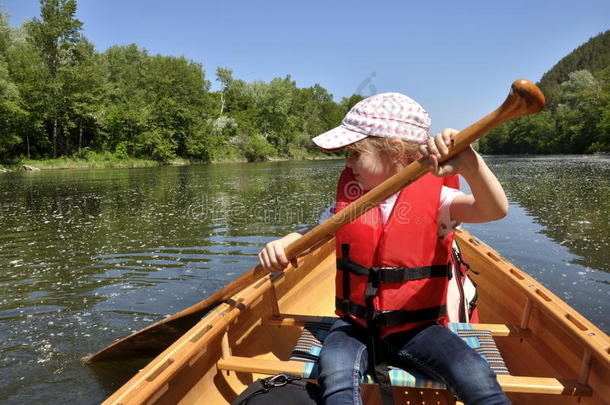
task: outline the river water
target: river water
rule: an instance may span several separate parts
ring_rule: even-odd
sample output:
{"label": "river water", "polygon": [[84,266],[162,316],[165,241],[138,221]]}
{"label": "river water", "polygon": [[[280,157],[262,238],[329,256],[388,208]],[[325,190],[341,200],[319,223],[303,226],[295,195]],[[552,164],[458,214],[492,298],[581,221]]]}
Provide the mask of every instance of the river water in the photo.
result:
{"label": "river water", "polygon": [[[320,161],[98,170],[50,171],[0,174],[0,368],[2,376],[1,404],[99,403],[122,384],[129,375],[143,366],[143,362],[113,363],[84,367],[79,360],[115,340],[203,299],[257,263],[256,254],[268,240],[316,222],[320,211],[333,201],[334,184],[343,164],[339,161]],[[535,277],[606,332],[610,332],[610,265],[608,259],[610,235],[610,159],[602,157],[563,156],[530,158],[490,157],[487,161],[506,188],[511,204],[509,216],[495,223],[464,226]]]}

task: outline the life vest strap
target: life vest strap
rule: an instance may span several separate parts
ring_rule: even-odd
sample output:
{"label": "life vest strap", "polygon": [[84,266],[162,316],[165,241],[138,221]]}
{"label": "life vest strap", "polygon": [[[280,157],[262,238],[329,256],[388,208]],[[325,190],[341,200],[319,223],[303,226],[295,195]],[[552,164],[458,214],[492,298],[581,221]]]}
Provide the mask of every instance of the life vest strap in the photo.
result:
{"label": "life vest strap", "polygon": [[429,321],[433,321],[446,316],[447,312],[446,305],[442,305],[440,306],[430,307],[418,310],[407,311],[401,310],[389,311],[385,311],[379,314],[377,322],[382,325],[389,326],[403,325],[407,323]]}
{"label": "life vest strap", "polygon": [[[350,290],[350,273],[347,271],[343,271],[342,281],[343,301],[342,306],[349,306]],[[337,259],[337,268],[344,267],[350,262],[349,257],[350,244],[341,244],[342,255],[342,259]]]}
{"label": "life vest strap", "polygon": [[337,269],[346,272],[356,275],[369,276],[371,281],[375,283],[399,283],[437,277],[449,277],[450,273],[448,265],[438,265],[415,267],[373,267],[369,268],[345,258],[337,259]]}
{"label": "life vest strap", "polygon": [[382,311],[374,310],[372,314],[366,307],[353,302],[336,298],[335,303],[336,307],[342,311],[346,315],[348,314],[361,319],[371,319],[376,326],[384,326],[388,327],[417,322],[433,321],[445,316],[447,312],[446,305],[444,305],[408,311],[404,310]]}

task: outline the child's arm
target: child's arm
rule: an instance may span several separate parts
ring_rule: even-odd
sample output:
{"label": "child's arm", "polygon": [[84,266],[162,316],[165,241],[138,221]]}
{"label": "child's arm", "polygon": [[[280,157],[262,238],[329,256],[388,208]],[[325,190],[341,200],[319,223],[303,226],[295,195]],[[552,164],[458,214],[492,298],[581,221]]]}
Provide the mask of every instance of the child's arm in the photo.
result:
{"label": "child's arm", "polygon": [[440,167],[437,160],[448,153],[448,146],[451,142],[450,136],[458,132],[452,129],[445,129],[443,132],[420,147],[420,151],[424,157],[430,157],[430,171],[437,176],[445,176],[455,174],[460,174],[466,179],[472,191],[471,195],[460,195],[455,197],[451,204],[450,210],[452,219],[459,222],[486,222],[503,218],[508,213],[508,202],[502,186],[481,157],[470,147],[445,163]]}
{"label": "child's arm", "polygon": [[[271,272],[279,272],[285,270],[287,266],[291,263],[287,258],[285,254],[285,249],[289,244],[302,236],[302,234],[295,232],[293,232],[279,239],[267,243],[262,251],[258,255],[261,266]],[[296,260],[293,260],[292,264],[296,267]]]}

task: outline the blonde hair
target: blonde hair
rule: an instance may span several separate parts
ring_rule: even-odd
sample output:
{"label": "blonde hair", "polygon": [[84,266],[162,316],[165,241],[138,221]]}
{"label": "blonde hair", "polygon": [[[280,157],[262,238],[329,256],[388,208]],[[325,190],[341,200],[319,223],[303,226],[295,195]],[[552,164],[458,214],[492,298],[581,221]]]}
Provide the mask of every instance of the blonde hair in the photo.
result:
{"label": "blonde hair", "polygon": [[352,151],[360,153],[365,152],[379,153],[385,155],[391,162],[397,172],[420,157],[418,150],[420,144],[415,142],[403,140],[398,138],[388,138],[384,137],[368,136],[368,137],[351,144],[346,147],[347,151]]}

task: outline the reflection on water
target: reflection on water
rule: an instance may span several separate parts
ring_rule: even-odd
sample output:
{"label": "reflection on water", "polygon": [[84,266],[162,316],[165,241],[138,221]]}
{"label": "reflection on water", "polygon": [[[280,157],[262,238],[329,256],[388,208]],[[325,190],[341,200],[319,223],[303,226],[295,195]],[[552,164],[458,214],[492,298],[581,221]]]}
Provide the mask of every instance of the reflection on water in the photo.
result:
{"label": "reflection on water", "polygon": [[532,275],[607,333],[610,329],[608,318],[610,287],[610,267],[606,256],[609,251],[610,235],[610,159],[605,157],[561,156],[545,156],[541,157],[488,157],[489,164],[500,180],[508,194],[511,205],[509,215],[503,220],[487,224],[468,224],[464,226],[500,252],[508,259]]}
{"label": "reflection on water", "polygon": [[610,221],[610,158],[584,158],[548,157],[529,159],[503,159],[498,166],[498,174],[509,193],[510,199],[525,208],[543,228],[542,233],[567,248],[578,257],[573,262],[591,268],[610,272],[610,263],[607,256],[610,251],[610,241],[608,237]]}
{"label": "reflection on water", "polygon": [[[5,174],[0,177],[0,362],[4,378],[0,403],[55,403],[58,397],[76,403],[98,403],[121,384],[123,378],[142,366],[141,362],[103,364],[95,367],[83,367],[78,359],[120,337],[201,300],[255,264],[257,251],[271,238],[310,225],[333,199],[334,183],[343,163],[336,161],[324,161],[104,170],[83,170]],[[470,226],[479,236],[537,278],[607,331],[604,315],[608,310],[608,263],[601,255],[608,250],[608,181],[610,170],[608,160],[575,158],[566,160],[493,158],[490,162],[509,192],[512,206],[509,217],[496,223]]]}
{"label": "reflection on water", "polygon": [[19,403],[54,403],[58,397],[78,403],[99,402],[121,383],[116,374],[126,365],[101,365],[91,369],[81,366],[79,359],[114,340],[201,300],[255,264],[257,251],[273,236],[310,223],[330,200],[334,173],[340,169],[335,161],[316,164],[284,163],[246,164],[138,169],[63,171],[32,173],[11,173],[0,177],[0,312],[0,366],[5,376],[0,402]]}

